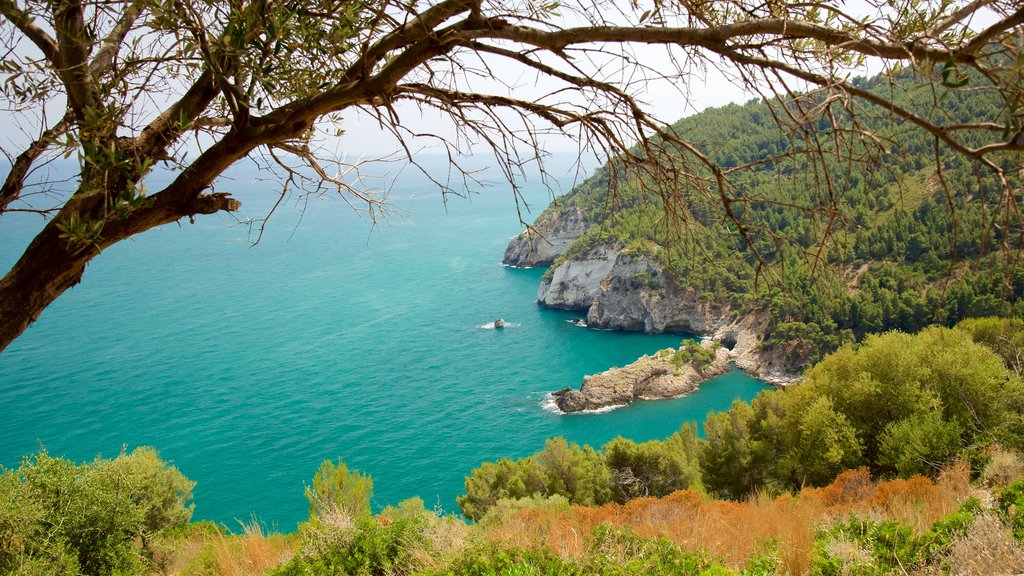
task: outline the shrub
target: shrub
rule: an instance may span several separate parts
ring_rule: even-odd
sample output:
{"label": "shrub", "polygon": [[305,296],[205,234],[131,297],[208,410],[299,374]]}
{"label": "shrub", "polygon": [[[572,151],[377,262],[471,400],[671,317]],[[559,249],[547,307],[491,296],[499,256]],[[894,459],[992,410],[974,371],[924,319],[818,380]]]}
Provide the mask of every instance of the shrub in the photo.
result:
{"label": "shrub", "polygon": [[4,470],[0,476],[0,573],[90,575],[142,572],[153,566],[153,542],[172,528],[187,523],[193,508],[186,505],[194,485],[175,468],[164,462],[152,448],[139,448],[130,453],[123,452],[112,460],[98,458],[92,462],[78,465],[63,458],[55,458],[44,452],[24,459],[18,469]]}
{"label": "shrub", "polygon": [[985,485],[991,488],[999,488],[1004,487],[1024,476],[1024,465],[1018,452],[995,446],[991,451],[987,462],[981,474]]}
{"label": "shrub", "polygon": [[1024,542],[1024,480],[1009,485],[998,493],[998,504],[1000,515],[1004,521],[1008,524],[1017,540]]}
{"label": "shrub", "polygon": [[927,558],[928,539],[917,536],[912,529],[893,521],[873,522],[854,517],[849,520],[821,533],[815,543],[815,550],[809,572],[813,576],[838,576],[843,574],[884,575],[899,568],[904,570],[924,564]]}
{"label": "shrub", "polygon": [[310,521],[314,520],[325,513],[339,509],[356,518],[368,517],[371,513],[370,502],[372,495],[372,477],[355,470],[350,471],[340,457],[335,465],[330,460],[323,461],[313,478],[312,487],[306,487],[305,494],[310,504]]}

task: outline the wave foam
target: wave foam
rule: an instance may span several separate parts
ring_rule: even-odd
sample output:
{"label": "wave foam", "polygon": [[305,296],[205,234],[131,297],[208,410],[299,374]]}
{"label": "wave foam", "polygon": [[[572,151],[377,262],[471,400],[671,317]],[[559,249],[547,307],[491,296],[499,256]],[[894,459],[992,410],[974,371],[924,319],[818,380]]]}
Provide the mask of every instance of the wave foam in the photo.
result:
{"label": "wave foam", "polygon": [[560,410],[556,403],[555,398],[552,392],[547,392],[542,398],[539,404],[541,408],[545,411],[560,415],[566,414]]}
{"label": "wave foam", "polygon": [[[503,328],[516,328],[521,326],[521,323],[515,322],[511,322],[505,321]],[[493,322],[478,326],[478,328],[490,330],[495,329],[494,322]]]}

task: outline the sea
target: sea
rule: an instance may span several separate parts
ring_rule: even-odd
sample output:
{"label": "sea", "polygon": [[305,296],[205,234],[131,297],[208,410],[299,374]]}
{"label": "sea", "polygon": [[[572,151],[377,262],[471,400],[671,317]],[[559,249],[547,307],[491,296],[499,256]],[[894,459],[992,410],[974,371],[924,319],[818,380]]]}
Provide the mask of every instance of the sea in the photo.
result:
{"label": "sea", "polygon": [[[194,519],[220,522],[233,531],[254,520],[269,530],[290,532],[309,515],[304,490],[321,461],[338,459],[372,476],[374,509],[419,496],[429,508],[459,514],[455,501],[471,471],[485,461],[530,456],[554,436],[597,447],[618,436],[640,441],[667,437],[687,423],[700,424],[709,413],[752,398],[767,385],[736,370],[715,378],[690,395],[672,400],[641,402],[604,413],[561,415],[552,407],[550,391],[579,386],[584,377],[679,343],[683,335],[652,335],[592,330],[577,325],[582,313],[545,309],[535,302],[542,270],[502,267],[505,245],[557,195],[567,192],[580,177],[570,157],[549,158],[547,183],[529,168],[515,191],[486,160],[475,160],[471,195],[443,194],[439,185],[460,189],[447,158],[427,155],[416,158],[431,176],[400,162],[366,166],[357,187],[387,195],[387,213],[370,215],[358,200],[292,188],[282,197],[280,179],[252,161],[234,166],[215,186],[243,201],[240,215],[219,214],[163,226],[108,248],[89,265],[82,282],[55,301],[30,328],[0,355],[0,467],[16,468],[24,457],[42,450],[80,462],[150,445],[194,482]],[[0,271],[8,270],[43,222],[36,213],[8,213],[0,217]],[[70,186],[74,164],[58,163],[46,178],[57,182],[51,196]],[[146,181],[156,191],[172,174],[160,171]],[[45,204],[46,196],[32,196],[33,205]],[[497,318],[505,319],[505,329],[492,328]],[[274,212],[262,227],[254,220]]]}

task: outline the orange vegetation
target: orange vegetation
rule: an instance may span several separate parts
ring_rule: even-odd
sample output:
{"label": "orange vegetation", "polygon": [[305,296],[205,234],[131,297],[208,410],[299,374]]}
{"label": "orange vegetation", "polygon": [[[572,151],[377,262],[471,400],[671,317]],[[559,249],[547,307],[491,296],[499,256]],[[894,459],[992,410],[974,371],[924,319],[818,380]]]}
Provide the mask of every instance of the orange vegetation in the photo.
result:
{"label": "orange vegetation", "polygon": [[628,525],[643,537],[665,537],[688,549],[703,548],[722,559],[733,568],[743,568],[751,555],[762,552],[768,543],[777,542],[784,572],[801,575],[808,567],[816,530],[819,526],[852,514],[871,519],[897,519],[919,529],[927,529],[936,520],[958,509],[968,495],[970,470],[966,464],[958,464],[945,471],[936,483],[924,477],[873,483],[866,468],[844,472],[828,487],[805,489],[795,495],[786,494],[773,498],[760,494],[743,502],[711,500],[692,490],[679,491],[663,498],[642,498],[623,504],[609,504],[599,507],[572,506],[568,511],[525,509],[491,529],[490,537],[511,546],[528,547],[541,543],[565,557],[582,553],[586,535],[599,524]]}

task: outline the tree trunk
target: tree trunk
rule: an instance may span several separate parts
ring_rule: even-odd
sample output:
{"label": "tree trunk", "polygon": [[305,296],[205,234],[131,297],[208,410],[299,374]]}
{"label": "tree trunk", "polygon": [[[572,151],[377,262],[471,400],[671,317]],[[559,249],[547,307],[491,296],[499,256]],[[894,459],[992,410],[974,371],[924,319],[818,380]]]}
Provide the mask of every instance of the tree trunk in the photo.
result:
{"label": "tree trunk", "polygon": [[33,241],[7,275],[0,279],[0,352],[26,329],[41,314],[44,309],[65,291],[79,282],[87,264],[98,252],[96,248],[90,247],[73,254],[55,225],[55,221],[51,221]]}

